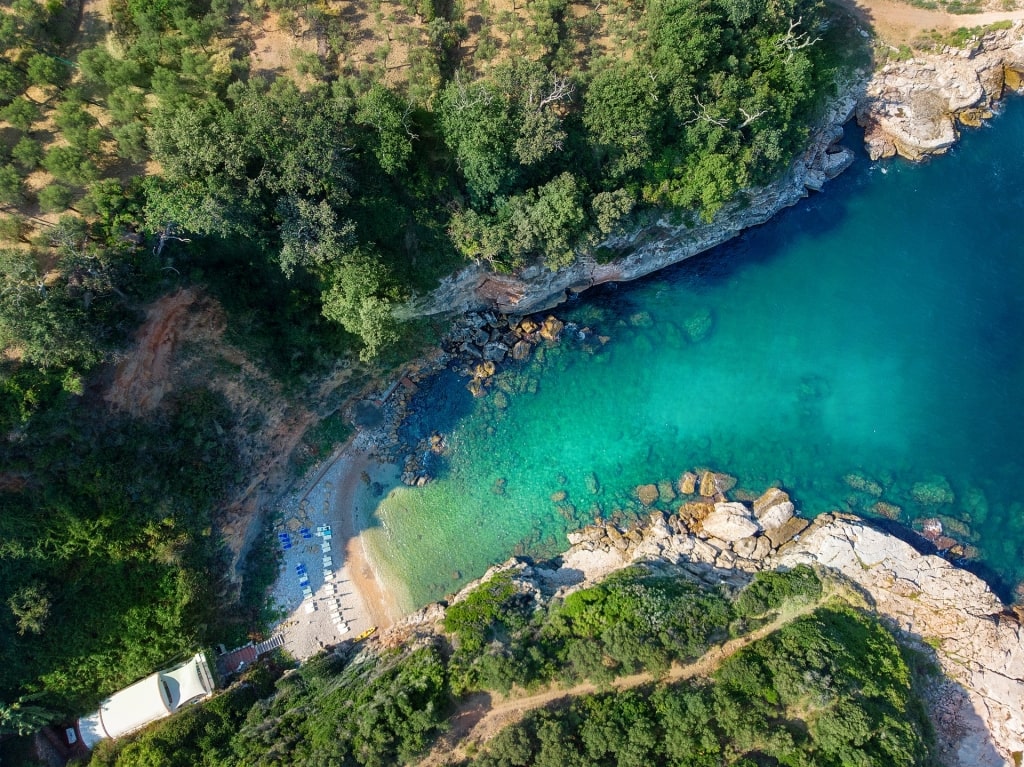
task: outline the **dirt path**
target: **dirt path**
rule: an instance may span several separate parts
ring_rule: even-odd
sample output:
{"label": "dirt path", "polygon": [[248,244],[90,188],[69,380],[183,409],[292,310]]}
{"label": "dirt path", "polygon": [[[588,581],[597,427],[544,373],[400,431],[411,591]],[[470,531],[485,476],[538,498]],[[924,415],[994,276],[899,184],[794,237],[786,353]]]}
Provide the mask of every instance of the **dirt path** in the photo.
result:
{"label": "dirt path", "polygon": [[[567,688],[554,687],[522,697],[515,696],[499,698],[495,701],[489,693],[479,693],[471,696],[458,707],[450,719],[451,727],[422,762],[419,767],[439,767],[456,763],[465,758],[467,746],[480,747],[507,726],[518,722],[528,713],[559,700],[598,692],[599,688],[589,681]],[[733,639],[714,647],[694,662],[683,665],[673,665],[666,675],[657,677],[647,672],[617,678],[611,686],[614,691],[628,690],[656,681],[669,683],[710,676],[724,661],[745,647],[775,631],[796,618],[810,613],[821,604],[821,600],[781,612],[775,620],[745,636]]]}
{"label": "dirt path", "polygon": [[1024,19],[1024,10],[970,14],[951,14],[945,11],[920,8],[895,0],[837,0],[842,6],[852,11],[861,21],[864,26],[873,28],[880,39],[892,45],[908,44],[916,38],[929,31],[952,31],[964,26],[970,28],[988,25],[1002,21],[1012,21]]}

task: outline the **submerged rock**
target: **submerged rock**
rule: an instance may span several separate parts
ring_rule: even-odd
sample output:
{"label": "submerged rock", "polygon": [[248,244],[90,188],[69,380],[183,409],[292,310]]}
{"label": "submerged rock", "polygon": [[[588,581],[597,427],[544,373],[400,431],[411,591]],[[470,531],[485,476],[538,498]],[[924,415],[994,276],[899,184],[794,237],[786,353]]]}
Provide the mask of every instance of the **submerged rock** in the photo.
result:
{"label": "submerged rock", "polygon": [[691,343],[698,343],[707,338],[711,331],[713,322],[711,310],[703,309],[683,322],[683,327],[688,339]]}
{"label": "submerged rock", "polygon": [[940,476],[935,476],[927,481],[914,484],[911,490],[911,495],[916,502],[927,505],[952,504],[956,498],[947,478]]}
{"label": "submerged rock", "polygon": [[599,480],[595,472],[589,472],[585,478],[585,484],[588,492],[595,495],[601,493],[601,488]]}
{"label": "submerged rock", "polygon": [[659,500],[664,503],[668,503],[676,499],[676,494],[673,489],[671,481],[666,481],[662,480],[657,484]]}
{"label": "submerged rock", "polygon": [[863,475],[854,473],[850,473],[843,477],[844,482],[850,487],[855,490],[876,497],[880,497],[884,491],[883,487],[877,482]]}
{"label": "submerged rock", "polygon": [[550,500],[555,503],[559,503],[563,502],[567,499],[568,495],[567,491],[563,490],[558,490],[550,495]]}
{"label": "submerged rock", "polygon": [[651,506],[659,497],[657,484],[645,484],[637,487],[635,492],[638,499],[644,506]]}
{"label": "submerged rock", "polygon": [[681,494],[686,495],[693,495],[696,491],[697,475],[692,472],[687,471],[681,475],[678,481],[678,487]]}
{"label": "submerged rock", "polygon": [[887,502],[880,501],[871,506],[870,510],[875,514],[893,520],[898,520],[902,513],[901,507]]}

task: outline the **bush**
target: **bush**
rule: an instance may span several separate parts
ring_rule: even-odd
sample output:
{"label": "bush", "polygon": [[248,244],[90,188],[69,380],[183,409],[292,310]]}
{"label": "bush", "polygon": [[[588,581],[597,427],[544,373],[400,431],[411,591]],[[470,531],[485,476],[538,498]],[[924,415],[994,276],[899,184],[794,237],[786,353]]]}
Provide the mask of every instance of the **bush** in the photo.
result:
{"label": "bush", "polygon": [[822,591],[821,582],[811,568],[805,565],[799,565],[789,571],[762,571],[757,573],[751,583],[742,591],[734,602],[735,612],[742,618],[753,618],[777,609],[790,600],[814,601],[820,598]]}

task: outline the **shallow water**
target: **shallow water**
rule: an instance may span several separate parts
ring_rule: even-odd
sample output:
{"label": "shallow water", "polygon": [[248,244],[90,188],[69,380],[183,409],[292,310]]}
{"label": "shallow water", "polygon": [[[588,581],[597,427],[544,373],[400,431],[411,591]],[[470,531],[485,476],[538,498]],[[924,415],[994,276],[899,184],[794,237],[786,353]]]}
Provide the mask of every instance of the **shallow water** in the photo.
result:
{"label": "shallow water", "polygon": [[[740,487],[757,493],[776,482],[789,490],[805,515],[839,508],[865,514],[880,500],[902,507],[901,522],[940,515],[957,538],[974,546],[991,582],[1005,595],[1024,577],[1024,494],[1016,485],[1024,470],[1024,250],[1018,229],[1024,218],[1024,103],[1016,101],[986,129],[971,132],[951,155],[917,166],[900,161],[869,163],[865,157],[825,190],[740,239],[638,283],[592,290],[557,314],[595,332],[582,342],[574,332],[524,365],[503,370],[487,399],[472,400],[454,372],[440,375],[418,394],[408,430],[445,432],[450,447],[436,481],[422,489],[394,488],[379,506],[369,545],[386,576],[405,583],[407,607],[439,598],[513,553],[547,556],[564,548],[564,532],[600,516],[640,511],[632,496],[636,484],[676,479],[687,469],[705,465],[738,476]],[[923,503],[926,482],[951,488],[952,503]],[[853,473],[870,482],[873,493],[857,491],[846,478]],[[563,490],[567,500],[557,504],[550,496]]]}

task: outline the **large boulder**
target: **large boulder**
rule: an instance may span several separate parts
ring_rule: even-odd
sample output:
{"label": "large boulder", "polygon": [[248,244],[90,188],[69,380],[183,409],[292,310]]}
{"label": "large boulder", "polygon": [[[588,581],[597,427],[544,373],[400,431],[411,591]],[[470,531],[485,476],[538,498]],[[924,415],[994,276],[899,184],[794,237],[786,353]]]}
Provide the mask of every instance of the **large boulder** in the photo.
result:
{"label": "large boulder", "polygon": [[786,492],[777,488],[771,488],[754,501],[754,513],[759,523],[764,530],[769,530],[779,528],[794,516],[795,508]]}
{"label": "large boulder", "polygon": [[680,476],[678,483],[679,492],[684,495],[693,495],[696,491],[697,475],[692,472],[687,471]]}
{"label": "large boulder", "polygon": [[703,521],[703,531],[707,534],[728,542],[732,542],[755,535],[761,529],[759,524],[751,518],[750,510],[742,503],[716,503],[713,512]]}
{"label": "large boulder", "polygon": [[720,493],[724,493],[733,488],[737,482],[736,478],[724,473],[718,473],[710,471],[705,471],[701,474],[699,488],[699,494],[704,497],[712,497]]}
{"label": "large boulder", "polygon": [[551,341],[556,341],[564,327],[564,323],[553,316],[548,316],[544,321],[540,329],[540,336],[546,340]]}

